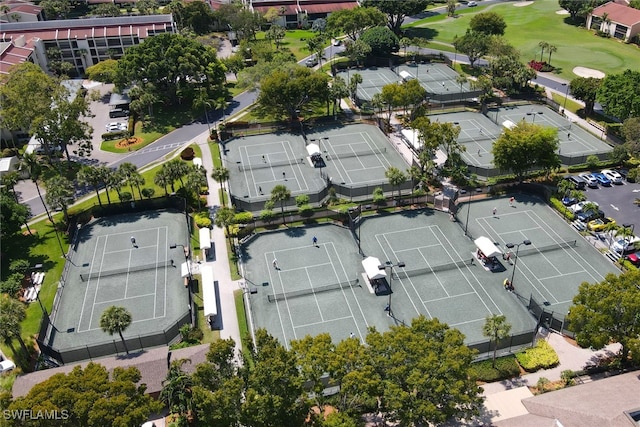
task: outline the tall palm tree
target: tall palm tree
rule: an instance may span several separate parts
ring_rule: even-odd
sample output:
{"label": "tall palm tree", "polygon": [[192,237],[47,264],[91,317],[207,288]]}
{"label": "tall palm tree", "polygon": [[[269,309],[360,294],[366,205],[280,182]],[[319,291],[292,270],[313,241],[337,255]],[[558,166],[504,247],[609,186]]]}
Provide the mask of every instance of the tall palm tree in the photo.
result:
{"label": "tall palm tree", "polygon": [[388,180],[392,188],[392,200],[394,197],[394,188],[399,186],[406,181],[407,177],[402,171],[395,167],[389,167],[385,172],[385,176]]}
{"label": "tall palm tree", "polygon": [[483,335],[489,338],[489,340],[494,342],[493,360],[492,365],[495,369],[495,361],[496,359],[498,342],[508,336],[511,329],[511,324],[507,323],[505,315],[494,315],[487,316],[487,317],[483,326]]}
{"label": "tall palm tree", "polygon": [[460,86],[461,99],[462,101],[463,93],[463,85],[467,83],[468,81],[467,77],[463,75],[457,75],[455,80]]}
{"label": "tall palm tree", "polygon": [[160,393],[160,398],[169,408],[172,413],[177,413],[186,418],[188,422],[193,419],[192,406],[192,388],[194,384],[192,376],[182,370],[182,366],[187,362],[191,363],[190,359],[180,359],[171,362],[166,379],[162,383],[163,388]]}
{"label": "tall palm tree", "polygon": [[126,353],[129,354],[122,332],[128,328],[132,322],[132,315],[125,307],[111,306],[102,313],[100,320],[100,326],[103,331],[111,335],[118,333],[125,348]]}
{"label": "tall palm tree", "polygon": [[284,185],[281,184],[274,186],[271,192],[271,200],[274,202],[279,202],[281,207],[281,211],[283,222],[285,225],[284,203],[291,198],[291,191]]}
{"label": "tall palm tree", "polygon": [[43,165],[39,161],[37,155],[33,153],[25,153],[21,160],[21,168],[29,173],[29,177],[35,185],[38,195],[44,208],[48,218],[51,220],[51,215],[46,204],[40,189],[39,185],[39,181],[42,176],[44,169]]}
{"label": "tall palm tree", "polygon": [[547,49],[549,53],[549,57],[548,64],[551,64],[551,57],[552,53],[556,52],[557,51],[557,47],[555,45],[549,44],[549,45],[547,48]]}
{"label": "tall palm tree", "polygon": [[68,209],[69,204],[73,201],[74,191],[73,183],[65,177],[61,175],[56,175],[46,180],[45,185],[47,192],[45,198],[48,204],[55,209],[62,209],[65,223],[68,224],[69,220]]}
{"label": "tall palm tree", "polygon": [[[86,185],[92,187],[94,190],[100,206],[102,206],[100,191],[106,184],[105,183],[109,169],[104,166],[97,167],[92,165],[83,165],[77,173],[76,179],[80,185]],[[108,198],[108,191],[107,196]]]}
{"label": "tall palm tree", "polygon": [[166,168],[162,167],[156,174],[154,177],[154,183],[159,186],[163,187],[163,188],[165,192],[165,197],[168,193],[167,186],[171,184],[172,184],[172,182],[168,174],[168,170]]}
{"label": "tall palm tree", "polygon": [[183,177],[188,173],[189,169],[188,165],[180,159],[174,159],[162,166],[167,168],[167,172],[169,177],[171,181],[172,192],[175,192],[174,185],[175,180],[179,180],[181,184],[181,188],[185,188],[184,187]]}
{"label": "tall palm tree", "polygon": [[232,238],[230,228],[235,222],[235,210],[231,207],[222,207],[217,211],[214,219],[214,223],[217,227],[224,228],[226,236],[230,239]]}
{"label": "tall palm tree", "polygon": [[214,180],[220,184],[220,188],[221,194],[220,196],[222,200],[223,206],[226,206],[226,196],[223,191],[223,183],[227,181],[230,175],[229,170],[223,167],[217,167],[212,170],[211,176]]}
{"label": "tall palm tree", "polygon": [[545,41],[540,41],[538,44],[539,47],[541,47],[541,57],[540,61],[541,63],[543,59],[543,55],[545,50],[549,45],[549,43]]}
{"label": "tall palm tree", "polygon": [[201,200],[200,195],[202,188],[207,187],[207,181],[204,169],[202,169],[196,166],[192,166],[186,178],[187,184],[187,189],[194,195],[198,202],[198,210],[201,206]]}
{"label": "tall palm tree", "polygon": [[351,95],[353,99],[355,99],[357,92],[357,86],[363,82],[362,74],[356,73],[351,77],[350,83],[349,81],[349,86],[351,90]]}
{"label": "tall palm tree", "polygon": [[25,360],[28,360],[29,354],[28,350],[21,336],[21,323],[26,317],[26,311],[23,303],[14,298],[13,298],[6,294],[0,295],[0,326],[0,337],[11,349],[14,354],[16,353],[12,345],[12,341],[14,338],[18,340],[23,351]]}
{"label": "tall palm tree", "polygon": [[[124,162],[118,167],[118,171],[124,180],[128,183],[130,187],[133,200],[135,199],[134,185],[138,185],[139,190],[140,180],[142,180],[142,184],[144,184],[144,179],[142,178],[137,170],[137,166],[128,162]],[[140,200],[142,197],[140,194]]]}

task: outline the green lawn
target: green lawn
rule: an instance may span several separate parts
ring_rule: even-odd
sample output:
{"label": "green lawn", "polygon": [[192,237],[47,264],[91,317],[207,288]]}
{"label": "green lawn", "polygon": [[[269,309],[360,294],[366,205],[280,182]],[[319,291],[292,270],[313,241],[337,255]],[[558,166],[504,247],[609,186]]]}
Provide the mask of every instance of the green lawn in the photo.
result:
{"label": "green lawn", "polygon": [[[298,60],[305,58],[311,54],[307,48],[306,40],[312,38],[317,34],[310,30],[287,30],[285,37],[280,44],[280,48],[286,48],[290,49]],[[255,36],[259,40],[265,40],[265,32],[260,32]],[[327,41],[326,46],[329,46],[329,41]]]}
{"label": "green lawn", "polygon": [[[560,9],[557,0],[537,0],[531,5],[523,7],[515,7],[513,3],[509,3],[468,9],[456,19],[441,17],[427,18],[411,25],[412,36],[419,35],[433,41],[451,43],[456,35],[463,35],[467,29],[470,17],[477,13],[490,10],[503,16],[507,24],[505,36],[508,41],[521,51],[523,61],[528,61],[535,58],[540,59],[540,49],[538,44],[542,40],[557,46],[557,51],[552,55],[551,64],[559,68],[559,75],[570,80],[577,76],[571,71],[576,65],[600,70],[608,74],[620,72],[627,68],[634,70],[640,69],[640,49],[632,44],[624,44],[614,39],[606,39],[595,36],[591,31],[569,24],[569,16],[555,14]],[[548,54],[544,53],[544,60],[548,61]]]}

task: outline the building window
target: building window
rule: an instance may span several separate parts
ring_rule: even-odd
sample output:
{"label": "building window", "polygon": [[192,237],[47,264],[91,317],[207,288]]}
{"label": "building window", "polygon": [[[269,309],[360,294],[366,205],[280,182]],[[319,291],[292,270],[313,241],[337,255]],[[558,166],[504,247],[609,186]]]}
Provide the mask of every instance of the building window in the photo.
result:
{"label": "building window", "polygon": [[618,39],[623,40],[626,38],[628,27],[624,26],[620,24],[616,24],[615,30],[614,33],[614,37]]}
{"label": "building window", "polygon": [[592,16],[591,26],[590,29],[595,30],[600,30],[600,28],[602,21],[600,17]]}

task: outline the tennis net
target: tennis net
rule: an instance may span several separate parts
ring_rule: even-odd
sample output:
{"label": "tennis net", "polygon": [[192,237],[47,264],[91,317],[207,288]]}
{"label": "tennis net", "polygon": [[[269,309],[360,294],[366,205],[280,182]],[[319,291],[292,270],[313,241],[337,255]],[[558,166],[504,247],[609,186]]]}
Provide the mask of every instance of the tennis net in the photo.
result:
{"label": "tennis net", "polygon": [[382,88],[382,87],[396,82],[392,81],[389,81],[385,79],[363,79],[363,82],[358,84],[358,87],[363,88]]}
{"label": "tennis net", "polygon": [[558,242],[542,246],[533,247],[527,248],[523,248],[518,251],[518,256],[520,256],[538,253],[542,253],[560,249],[565,249],[577,246],[577,240],[568,241]]}
{"label": "tennis net", "polygon": [[386,153],[386,147],[381,148],[370,148],[367,150],[353,151],[349,152],[339,153],[334,152],[326,155],[329,160],[331,157],[342,158],[346,158],[366,156],[379,154]]}
{"label": "tennis net", "polygon": [[356,280],[337,283],[294,291],[290,291],[281,293],[271,294],[267,296],[268,302],[273,302],[280,301],[292,298],[310,295],[325,292],[354,287],[359,284],[359,279],[354,279]]}
{"label": "tennis net", "polygon": [[171,261],[159,261],[157,262],[123,268],[108,270],[80,273],[80,277],[82,281],[87,281],[93,279],[109,276],[117,275],[126,274],[133,272],[149,270],[156,269],[164,267],[171,265]]}
{"label": "tennis net", "polygon": [[251,170],[272,168],[276,167],[285,166],[292,166],[298,163],[298,162],[302,163],[305,161],[301,158],[302,159],[290,159],[278,161],[257,163],[244,165],[239,165],[238,168],[240,172]]}
{"label": "tennis net", "polygon": [[463,260],[455,261],[448,263],[441,264],[415,269],[408,270],[404,269],[395,271],[397,278],[406,278],[411,277],[442,271],[454,269],[471,265],[470,259],[468,260]]}
{"label": "tennis net", "polygon": [[499,138],[496,136],[483,134],[479,134],[474,136],[470,136],[462,135],[458,137],[458,142],[472,142],[489,141]]}
{"label": "tennis net", "polygon": [[559,126],[556,128],[560,131],[565,131],[573,129],[571,124],[568,125]]}

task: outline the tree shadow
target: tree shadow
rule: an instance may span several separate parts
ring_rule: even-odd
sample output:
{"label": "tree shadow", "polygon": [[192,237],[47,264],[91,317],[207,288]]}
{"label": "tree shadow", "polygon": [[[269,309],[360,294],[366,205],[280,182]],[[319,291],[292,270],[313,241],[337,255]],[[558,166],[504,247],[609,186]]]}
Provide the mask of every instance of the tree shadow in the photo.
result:
{"label": "tree shadow", "polygon": [[439,33],[440,32],[432,28],[426,28],[410,27],[412,28],[407,28],[405,32],[405,36],[409,38],[421,38],[427,40],[432,40],[438,36]]}

